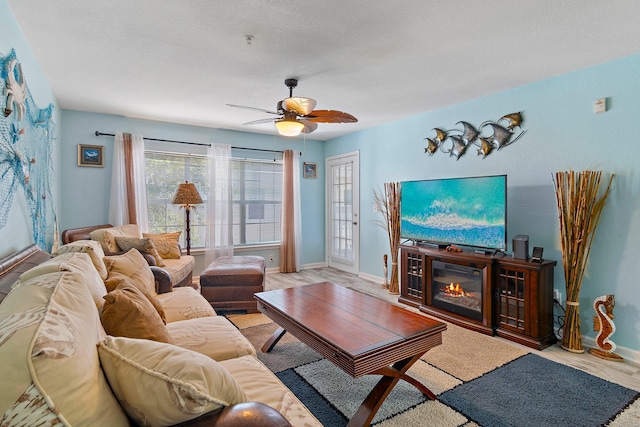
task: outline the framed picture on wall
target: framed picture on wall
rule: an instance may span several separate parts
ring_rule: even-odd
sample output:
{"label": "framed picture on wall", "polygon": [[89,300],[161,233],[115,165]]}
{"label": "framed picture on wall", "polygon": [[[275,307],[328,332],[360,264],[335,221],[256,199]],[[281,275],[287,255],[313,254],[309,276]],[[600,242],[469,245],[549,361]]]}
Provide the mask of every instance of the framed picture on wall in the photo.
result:
{"label": "framed picture on wall", "polygon": [[104,167],[103,146],[78,144],[78,166],[97,167]]}
{"label": "framed picture on wall", "polygon": [[317,163],[305,162],[303,164],[303,177],[306,178],[317,178]]}

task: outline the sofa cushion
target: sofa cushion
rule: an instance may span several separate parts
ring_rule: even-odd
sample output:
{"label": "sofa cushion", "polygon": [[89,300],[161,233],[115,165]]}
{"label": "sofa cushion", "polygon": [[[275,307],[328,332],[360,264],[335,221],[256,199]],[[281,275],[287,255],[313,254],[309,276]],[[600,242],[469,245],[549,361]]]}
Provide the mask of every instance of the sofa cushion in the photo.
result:
{"label": "sofa cushion", "polygon": [[105,255],[102,247],[99,242],[88,240],[79,240],[62,246],[52,253],[53,257],[72,252],[78,252],[87,253],[90,257],[96,269],[103,280],[107,279],[107,271],[103,259]]}
{"label": "sofa cushion", "polygon": [[136,249],[143,254],[148,254],[153,257],[157,266],[162,267],[164,266],[164,262],[162,258],[159,254],[153,242],[150,238],[144,238],[130,237],[118,236],[114,238],[120,250],[126,252],[132,249]]}
{"label": "sofa cushion", "polygon": [[151,341],[112,337],[108,337],[99,344],[98,350],[103,369],[116,396],[131,418],[141,425],[170,425],[190,420],[210,411],[232,404],[246,402],[247,398],[242,389],[228,372],[217,362],[203,355],[178,347]]}
{"label": "sofa cushion", "polygon": [[83,277],[75,272],[59,272],[41,275],[21,283],[12,290],[0,306],[0,377],[3,385],[0,389],[0,420],[10,420],[7,425],[35,425],[34,420],[38,420],[38,425],[95,425],[99,422],[104,425],[127,425],[127,418],[114,396],[101,369],[96,344],[105,337],[91,296],[86,286],[81,285]]}
{"label": "sofa cushion", "polygon": [[212,316],[172,322],[165,325],[175,345],[198,352],[218,361],[248,355],[256,356],[256,351],[252,344],[247,340],[232,323],[222,316]]}
{"label": "sofa cushion", "polygon": [[129,278],[134,281],[137,286],[152,294],[156,295],[155,284],[155,280],[152,272],[147,262],[141,254],[136,249],[132,249],[123,255],[105,256],[104,261],[108,272],[108,276],[105,282],[108,291],[113,290],[118,284],[120,279],[125,278]]}
{"label": "sofa cushion", "polygon": [[147,237],[151,239],[158,252],[163,259],[179,259],[181,255],[179,244],[179,238],[181,231],[173,232],[157,234],[143,233],[142,237]]}
{"label": "sofa cushion", "polygon": [[[142,235],[137,224],[124,224],[126,225],[117,226],[109,228],[103,228],[95,230],[90,233],[91,240],[98,241],[101,245],[104,251],[111,252],[118,252],[117,246],[114,239],[111,243],[111,240],[108,244],[105,241],[105,236],[104,234],[106,230],[110,231],[112,236],[118,235],[121,236],[142,237]],[[115,250],[108,249],[110,246],[115,248]]]}
{"label": "sofa cushion", "polygon": [[65,263],[73,257],[73,253],[69,253],[64,255],[49,259],[50,260],[45,261],[21,274],[18,280],[11,288],[15,287],[21,283],[28,281],[36,277],[52,273],[61,271],[60,265]]}
{"label": "sofa cushion", "polygon": [[50,259],[30,269],[21,275],[17,282],[12,286],[16,286],[35,277],[50,273],[64,271],[74,271],[82,276],[82,280],[77,283],[81,286],[85,285],[89,291],[98,310],[101,310],[104,302],[103,297],[107,292],[106,288],[93,263],[90,257],[87,253],[77,252],[69,252]]}
{"label": "sofa cushion", "polygon": [[236,358],[222,361],[219,363],[230,373],[246,394],[249,400],[263,403],[277,410],[294,426],[323,426],[296,396],[261,362],[257,358],[249,356]]}
{"label": "sofa cushion", "polygon": [[176,287],[170,292],[158,294],[156,298],[164,310],[166,322],[169,323],[177,321],[203,317],[216,316],[216,312],[202,295],[194,289],[190,287]]}
{"label": "sofa cushion", "polygon": [[110,335],[151,340],[168,343],[173,342],[160,315],[152,303],[137,287],[127,280],[122,280],[116,288],[104,296],[105,302],[100,318],[106,333]]}
{"label": "sofa cushion", "polygon": [[164,269],[170,274],[172,281],[174,285],[181,282],[183,279],[193,272],[193,269],[195,265],[195,258],[191,255],[184,255],[177,259],[164,259]]}
{"label": "sofa cushion", "polygon": [[81,284],[83,284],[87,287],[96,306],[99,311],[102,309],[104,302],[103,298],[107,291],[103,281],[92,263],[91,259],[87,253],[72,253],[68,261],[65,262],[60,265],[60,271],[73,271],[81,275],[82,279]]}

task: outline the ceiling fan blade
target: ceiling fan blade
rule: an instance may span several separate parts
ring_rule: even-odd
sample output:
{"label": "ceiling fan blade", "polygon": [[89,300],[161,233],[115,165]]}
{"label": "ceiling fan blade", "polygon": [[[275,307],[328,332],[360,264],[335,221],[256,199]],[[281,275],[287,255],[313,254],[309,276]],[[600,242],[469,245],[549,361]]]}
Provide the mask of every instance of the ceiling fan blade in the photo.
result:
{"label": "ceiling fan blade", "polygon": [[358,121],[356,117],[348,113],[343,112],[334,110],[314,110],[308,115],[304,117],[305,120],[318,123],[354,123]]}
{"label": "ceiling fan blade", "polygon": [[317,129],[318,125],[317,123],[308,121],[306,120],[299,120],[304,126],[302,133],[308,134],[312,132]]}
{"label": "ceiling fan blade", "polygon": [[281,101],[282,108],[287,111],[295,112],[300,115],[307,115],[312,112],[316,105],[316,101],[313,99],[301,97],[290,97]]}
{"label": "ceiling fan blade", "polygon": [[267,118],[263,119],[260,119],[244,123],[241,125],[252,125],[257,124],[268,123],[276,121],[278,119],[272,118]]}
{"label": "ceiling fan blade", "polygon": [[258,111],[267,113],[271,114],[280,115],[281,113],[276,112],[269,110],[264,109],[255,107],[246,106],[231,104],[226,104],[226,105],[231,107]]}

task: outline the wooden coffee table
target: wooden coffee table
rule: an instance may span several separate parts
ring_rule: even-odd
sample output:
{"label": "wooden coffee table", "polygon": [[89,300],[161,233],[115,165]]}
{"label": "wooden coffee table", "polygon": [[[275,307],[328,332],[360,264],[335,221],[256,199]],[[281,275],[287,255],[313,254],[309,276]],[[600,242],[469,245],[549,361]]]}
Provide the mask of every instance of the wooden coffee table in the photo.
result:
{"label": "wooden coffee table", "polygon": [[361,405],[348,425],[353,426],[367,426],[392,389],[400,379],[407,381],[432,400],[437,398],[428,388],[407,374],[407,370],[428,350],[442,343],[442,332],[447,328],[444,323],[430,319],[369,295],[327,282],[323,282],[291,288],[255,293],[259,310],[281,326],[261,349],[268,353],[285,333],[289,332],[354,378],[369,374],[382,375],[380,380]]}

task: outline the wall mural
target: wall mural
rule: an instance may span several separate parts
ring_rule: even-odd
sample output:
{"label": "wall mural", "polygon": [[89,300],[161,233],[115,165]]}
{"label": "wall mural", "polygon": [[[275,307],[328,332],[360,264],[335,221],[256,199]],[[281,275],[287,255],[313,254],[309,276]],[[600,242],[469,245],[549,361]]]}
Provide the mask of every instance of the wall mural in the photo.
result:
{"label": "wall mural", "polygon": [[16,192],[23,191],[31,217],[34,242],[49,253],[57,242],[57,219],[50,184],[54,178],[52,154],[55,137],[55,125],[52,120],[53,104],[43,109],[38,108],[26,84],[21,65],[13,49],[7,56],[0,55],[0,88],[2,92],[0,104],[0,176],[0,229],[6,226]]}
{"label": "wall mural", "polygon": [[[437,128],[432,129],[436,132],[435,138],[425,138],[428,144],[423,151],[431,156],[439,149],[445,153],[448,153],[450,157],[455,157],[457,161],[472,144],[478,147],[477,155],[482,155],[483,160],[487,156],[495,149],[499,150],[504,147],[511,144],[521,137],[527,131],[523,130],[513,139],[515,127],[521,127],[522,119],[522,114],[519,112],[507,114],[495,121],[486,121],[481,124],[477,128],[471,124],[465,121],[461,121],[456,124],[462,124],[463,130],[456,129],[444,130]],[[491,134],[485,135],[485,129],[489,129],[486,133],[491,132]]]}

